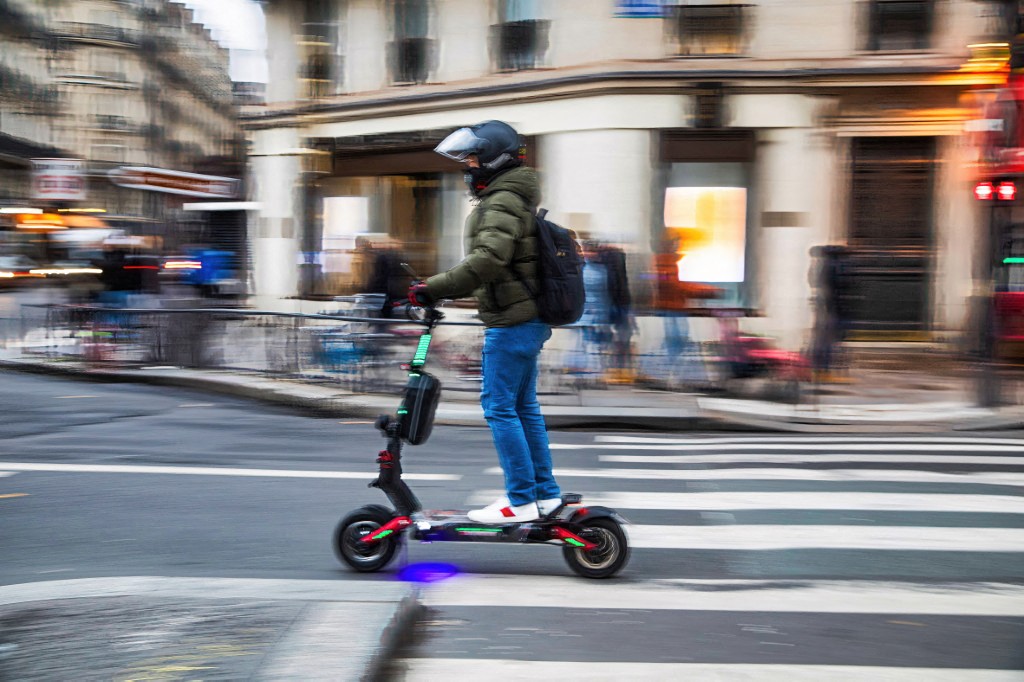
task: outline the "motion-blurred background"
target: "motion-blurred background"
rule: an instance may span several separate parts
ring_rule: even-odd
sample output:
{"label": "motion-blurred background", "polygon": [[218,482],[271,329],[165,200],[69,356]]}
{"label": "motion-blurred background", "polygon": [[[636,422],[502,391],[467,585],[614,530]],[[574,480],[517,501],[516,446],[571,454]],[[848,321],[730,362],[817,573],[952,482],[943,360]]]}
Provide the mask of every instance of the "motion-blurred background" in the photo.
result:
{"label": "motion-blurred background", "polygon": [[[122,304],[135,294],[151,307],[172,296],[279,311],[339,310],[354,295],[380,289],[379,253],[387,249],[425,275],[447,268],[462,258],[462,223],[471,206],[459,167],[430,151],[452,129],[496,117],[509,122],[527,138],[527,160],[542,172],[543,207],[599,250],[616,253],[588,324],[621,326],[616,354],[682,353],[669,317],[682,318],[682,342],[725,346],[736,334],[774,352],[795,353],[825,381],[881,354],[929,359],[952,356],[1011,362],[1024,335],[1024,233],[1016,187],[1024,165],[1018,97],[1019,3],[1004,0],[648,1],[606,0],[285,0],[179,3],[162,0],[0,0],[0,287],[48,293],[32,301]],[[631,361],[607,377],[627,383],[660,374]]]}

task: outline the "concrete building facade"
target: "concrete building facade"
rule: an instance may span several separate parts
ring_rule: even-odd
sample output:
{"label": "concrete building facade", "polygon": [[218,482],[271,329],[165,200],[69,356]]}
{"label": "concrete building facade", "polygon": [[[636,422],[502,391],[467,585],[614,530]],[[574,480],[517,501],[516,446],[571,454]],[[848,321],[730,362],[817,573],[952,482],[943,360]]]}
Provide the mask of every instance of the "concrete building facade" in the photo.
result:
{"label": "concrete building facade", "polygon": [[0,18],[6,18],[0,29],[0,74],[24,84],[0,97],[0,132],[18,141],[21,158],[15,162],[17,182],[5,187],[4,203],[30,207],[40,203],[30,189],[30,158],[55,157],[83,159],[87,184],[85,200],[40,208],[102,209],[105,222],[135,233],[165,235],[169,226],[195,219],[180,212],[180,197],[117,186],[108,177],[109,170],[127,165],[193,172],[240,175],[242,150],[228,67],[228,51],[214,41],[209,31],[193,21],[192,12],[183,5],[165,0],[0,0]]}
{"label": "concrete building facade", "polygon": [[811,247],[832,242],[851,246],[860,297],[857,325],[864,334],[948,338],[963,330],[973,282],[978,210],[971,193],[973,147],[962,131],[988,93],[1004,76],[1003,47],[1013,31],[1017,3],[973,0],[867,0],[668,3],[613,0],[308,0],[267,0],[269,79],[265,109],[244,119],[251,140],[253,192],[263,211],[251,226],[256,294],[269,296],[326,295],[350,292],[353,238],[362,232],[387,233],[405,242],[424,274],[448,267],[460,258],[462,221],[470,208],[459,169],[429,150],[454,128],[496,118],[512,123],[528,140],[528,160],[542,171],[543,204],[555,220],[595,238],[623,244],[634,254],[636,288],[643,295],[645,263],[666,238],[693,241],[680,269],[687,278],[720,285],[723,295],[713,305],[746,312],[748,329],[778,336],[787,347],[801,346],[812,323]]}

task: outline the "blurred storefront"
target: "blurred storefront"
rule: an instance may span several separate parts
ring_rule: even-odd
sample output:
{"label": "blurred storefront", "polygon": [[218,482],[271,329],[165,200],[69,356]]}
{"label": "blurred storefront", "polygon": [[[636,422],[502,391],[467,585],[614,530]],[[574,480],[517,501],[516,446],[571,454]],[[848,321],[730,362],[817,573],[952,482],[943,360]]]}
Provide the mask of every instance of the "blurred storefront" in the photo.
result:
{"label": "blurred storefront", "polygon": [[[999,37],[1008,17],[1007,3],[847,2],[826,6],[795,2],[755,8],[746,4],[590,3],[351,3],[344,8],[280,0],[266,6],[273,67],[265,109],[244,119],[252,142],[253,197],[264,206],[252,229],[256,292],[268,296],[333,296],[358,288],[357,236],[383,232],[404,244],[418,271],[430,275],[462,257],[462,223],[471,207],[459,168],[429,150],[452,129],[494,118],[509,122],[528,138],[528,161],[541,170],[543,201],[553,219],[595,239],[624,245],[631,252],[632,280],[642,303],[653,251],[674,240],[681,278],[716,286],[721,295],[696,305],[750,311],[749,329],[778,336],[789,348],[801,346],[813,321],[812,246],[847,244],[858,294],[853,327],[863,339],[945,339],[964,330],[978,242],[976,208],[969,192],[971,147],[962,132],[975,113],[973,93],[1000,82],[999,60],[976,60],[968,44]],[[388,45],[413,45],[405,64],[385,60]],[[293,76],[306,64],[322,65],[316,87]]]}

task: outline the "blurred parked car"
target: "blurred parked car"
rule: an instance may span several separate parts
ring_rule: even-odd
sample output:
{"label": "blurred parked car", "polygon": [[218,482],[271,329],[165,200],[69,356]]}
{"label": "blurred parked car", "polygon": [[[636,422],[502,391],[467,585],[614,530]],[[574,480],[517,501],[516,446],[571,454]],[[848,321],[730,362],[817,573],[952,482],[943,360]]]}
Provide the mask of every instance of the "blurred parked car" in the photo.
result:
{"label": "blurred parked car", "polygon": [[33,272],[39,267],[34,261],[27,257],[19,255],[0,256],[0,287],[9,288],[20,286],[45,278],[45,274]]}

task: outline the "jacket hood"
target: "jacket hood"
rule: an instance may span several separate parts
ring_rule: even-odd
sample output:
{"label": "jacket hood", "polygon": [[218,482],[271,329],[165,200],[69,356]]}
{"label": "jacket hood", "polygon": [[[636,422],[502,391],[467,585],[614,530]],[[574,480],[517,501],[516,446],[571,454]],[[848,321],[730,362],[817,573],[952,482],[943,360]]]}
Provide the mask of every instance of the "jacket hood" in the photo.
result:
{"label": "jacket hood", "polygon": [[523,197],[530,206],[536,207],[540,200],[539,176],[535,169],[525,166],[518,166],[496,176],[479,194],[483,197],[498,191],[511,191]]}

